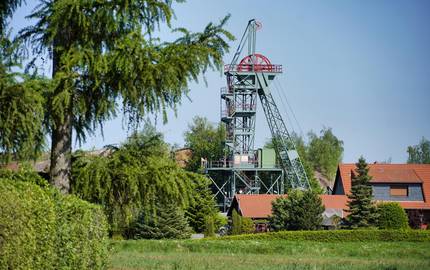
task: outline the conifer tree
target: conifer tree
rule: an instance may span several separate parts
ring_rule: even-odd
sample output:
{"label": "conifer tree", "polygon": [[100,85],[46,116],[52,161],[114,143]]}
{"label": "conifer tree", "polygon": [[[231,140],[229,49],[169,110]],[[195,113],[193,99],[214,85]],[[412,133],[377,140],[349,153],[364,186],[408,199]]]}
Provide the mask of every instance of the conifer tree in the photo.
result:
{"label": "conifer tree", "polygon": [[[210,68],[221,69],[222,58],[229,48],[227,41],[235,38],[224,29],[228,16],[218,24],[209,23],[202,32],[192,33],[184,28],[173,29],[181,36],[172,42],[161,42],[156,36],[155,32],[160,24],[165,23],[169,28],[174,14],[171,3],[183,1],[165,0],[136,0],[122,1],[100,0],[96,1],[80,0],[46,0],[40,2],[36,9],[27,17],[36,21],[34,25],[20,31],[20,39],[25,40],[36,57],[51,60],[53,85],[47,98],[46,113],[48,130],[51,136],[51,156],[50,181],[63,192],[69,192],[71,168],[72,130],[80,142],[85,141],[86,135],[91,134],[106,121],[114,117],[120,108],[124,112],[126,121],[130,128],[134,128],[150,113],[163,113],[163,121],[167,121],[167,109],[174,109],[188,91],[189,80],[197,80],[198,76]],[[117,107],[122,103],[122,108]]]}
{"label": "conifer tree", "polygon": [[210,181],[205,177],[196,173],[186,172],[187,177],[193,181],[193,199],[190,204],[186,211],[186,216],[188,220],[190,225],[195,232],[200,233],[204,231],[205,227],[205,218],[211,217],[215,227],[216,226],[214,218],[217,215],[218,211],[213,195],[209,187]]}
{"label": "conifer tree", "polygon": [[189,227],[183,211],[175,203],[169,202],[157,201],[155,212],[152,213],[143,211],[137,220],[132,230],[133,232],[133,237],[136,239],[182,239],[189,238],[191,231]]}
{"label": "conifer tree", "polygon": [[348,226],[352,228],[367,227],[375,226],[377,221],[377,214],[376,207],[372,200],[372,188],[369,182],[371,180],[371,176],[368,174],[369,170],[368,165],[363,157],[360,157],[359,161],[356,164],[356,168],[355,172],[350,172],[352,173],[351,180],[351,191],[348,195],[349,202],[348,203],[348,210],[349,214],[346,219]]}

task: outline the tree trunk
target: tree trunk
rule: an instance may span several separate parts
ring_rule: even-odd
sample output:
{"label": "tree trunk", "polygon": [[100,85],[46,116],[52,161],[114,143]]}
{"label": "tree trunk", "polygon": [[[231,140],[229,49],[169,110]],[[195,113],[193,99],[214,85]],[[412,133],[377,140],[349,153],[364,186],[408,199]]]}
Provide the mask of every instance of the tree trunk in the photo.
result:
{"label": "tree trunk", "polygon": [[[59,189],[63,193],[68,193],[70,190],[71,165],[72,142],[72,131],[73,97],[69,102],[69,104],[63,104],[67,108],[62,118],[56,114],[51,116],[54,124],[51,127],[52,132],[51,137],[51,153],[50,176],[50,183]],[[58,40],[54,40],[53,61],[53,70],[52,77],[54,78],[56,73],[60,68],[60,53],[55,49],[57,44],[56,44]],[[58,92],[64,91],[61,88],[56,90]]]}
{"label": "tree trunk", "polygon": [[51,139],[52,140],[51,151],[51,156],[50,179],[52,184],[56,187],[63,193],[68,193],[70,189],[71,163],[72,141],[72,134],[71,115],[66,115],[63,123],[57,123],[55,127],[53,127]]}

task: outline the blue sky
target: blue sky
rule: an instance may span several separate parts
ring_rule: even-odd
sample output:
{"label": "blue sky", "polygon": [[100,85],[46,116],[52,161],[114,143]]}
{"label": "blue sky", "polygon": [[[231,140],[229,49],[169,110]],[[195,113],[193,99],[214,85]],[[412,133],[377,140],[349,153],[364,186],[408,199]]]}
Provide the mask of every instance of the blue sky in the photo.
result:
{"label": "blue sky", "polygon": [[[185,4],[174,4],[177,19],[173,27],[183,26],[194,31],[200,31],[210,21],[216,22],[227,14],[232,14],[227,28],[239,39],[249,19],[255,18],[264,25],[257,35],[257,52],[264,54],[275,64],[283,64],[285,72],[278,79],[301,127],[285,118],[288,126],[298,132],[318,131],[325,127],[331,127],[335,135],[344,141],[344,162],[355,162],[361,154],[370,162],[391,159],[396,164],[407,160],[406,146],[418,143],[422,136],[430,139],[430,26],[430,1],[346,1],[342,0],[316,1],[196,0],[188,0]],[[220,72],[215,71],[206,73],[207,86],[203,81],[190,83],[190,102],[185,98],[175,117],[171,112],[168,124],[163,125],[159,119],[157,126],[169,143],[183,144],[183,133],[195,115],[204,116],[214,123],[219,122],[219,88],[226,84],[224,76]],[[90,138],[80,147],[87,149],[124,141],[127,135],[120,117],[105,124],[104,139],[99,134]],[[16,12],[11,24],[15,32],[33,22],[23,19],[37,1],[27,0],[27,5]],[[270,135],[263,113],[259,107],[257,121],[256,146],[262,146]],[[224,58],[227,64],[231,59],[238,41],[231,42],[231,53]],[[160,36],[164,40],[173,38],[166,28],[162,28]],[[46,64],[45,69],[49,72],[50,66]]]}

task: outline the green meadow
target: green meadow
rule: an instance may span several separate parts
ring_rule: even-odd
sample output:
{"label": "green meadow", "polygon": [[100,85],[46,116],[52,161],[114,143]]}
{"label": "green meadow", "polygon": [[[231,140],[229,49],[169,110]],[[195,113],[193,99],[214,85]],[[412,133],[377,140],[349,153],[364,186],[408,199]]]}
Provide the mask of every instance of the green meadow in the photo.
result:
{"label": "green meadow", "polygon": [[414,269],[421,270],[430,268],[430,242],[331,242],[327,243],[308,241],[265,240],[132,240],[126,241],[115,241],[111,243],[111,253],[109,265],[109,270],[132,269],[246,269],[343,269],[347,270],[354,269],[383,269],[387,270]]}

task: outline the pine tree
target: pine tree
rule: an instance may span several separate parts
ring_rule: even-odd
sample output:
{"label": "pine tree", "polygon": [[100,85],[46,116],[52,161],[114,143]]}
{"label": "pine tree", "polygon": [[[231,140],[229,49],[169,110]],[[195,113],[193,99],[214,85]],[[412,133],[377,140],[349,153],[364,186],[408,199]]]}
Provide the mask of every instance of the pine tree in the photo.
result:
{"label": "pine tree", "polygon": [[351,191],[348,195],[348,199],[349,199],[347,212],[350,212],[346,219],[349,227],[354,228],[375,226],[377,219],[377,215],[376,208],[372,200],[372,188],[369,182],[371,180],[371,176],[368,174],[369,170],[368,165],[362,156],[356,164],[356,168],[355,173],[352,171],[351,182]]}
{"label": "pine tree", "polygon": [[132,230],[133,237],[136,239],[182,239],[189,238],[191,232],[183,212],[175,203],[169,202],[159,202],[156,203],[155,212],[147,211],[142,211]]}
{"label": "pine tree", "polygon": [[[186,216],[188,220],[190,225],[195,232],[200,233],[204,231],[205,227],[205,218],[210,217],[214,218],[218,211],[214,197],[209,187],[210,183],[208,179],[201,175],[195,173],[187,172],[186,174],[193,182],[193,199],[186,211]],[[218,226],[215,219],[214,221],[214,226]],[[215,227],[214,230],[218,228]]]}

